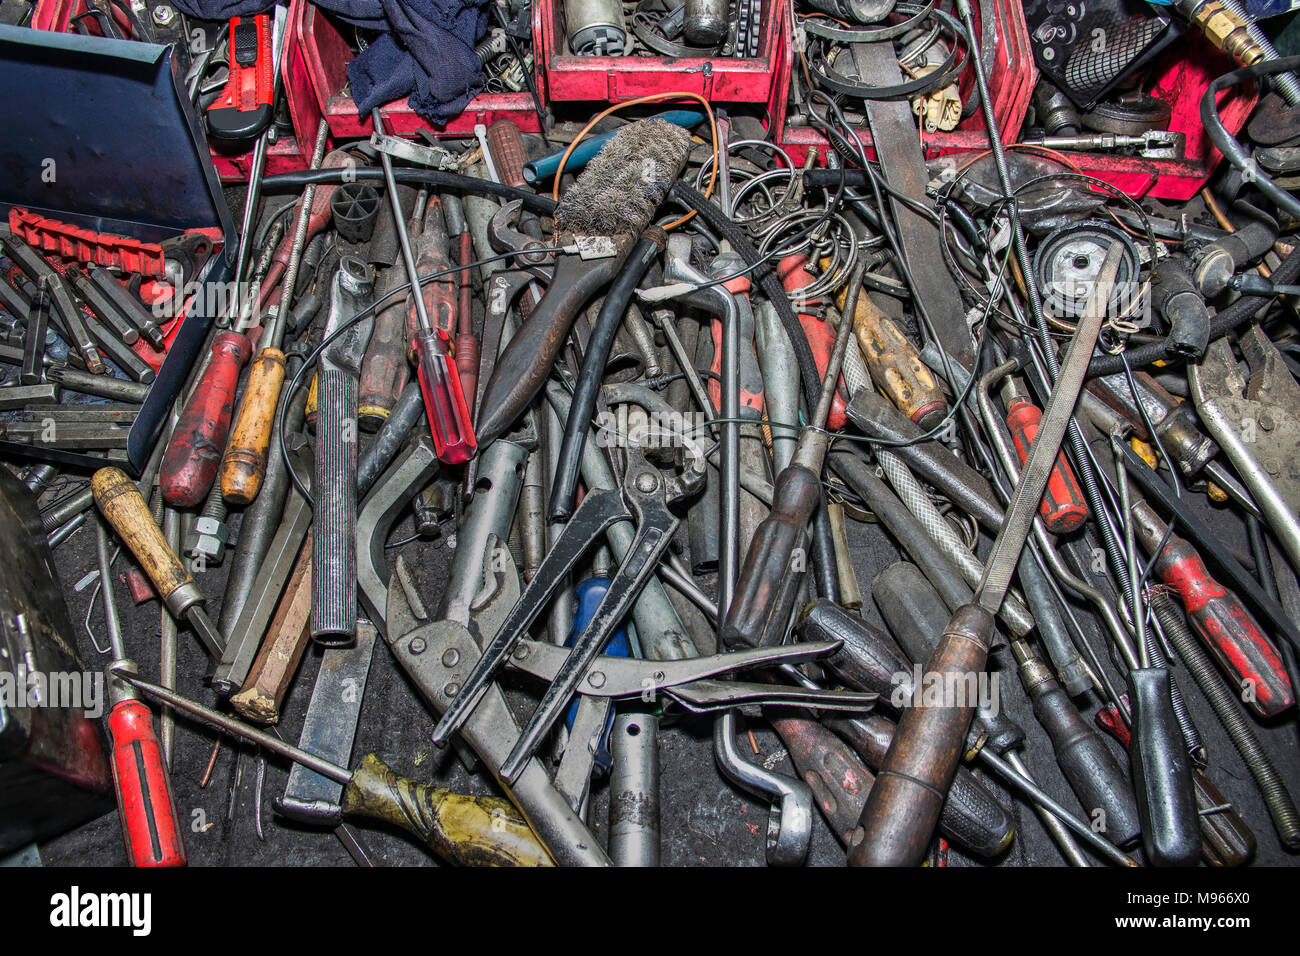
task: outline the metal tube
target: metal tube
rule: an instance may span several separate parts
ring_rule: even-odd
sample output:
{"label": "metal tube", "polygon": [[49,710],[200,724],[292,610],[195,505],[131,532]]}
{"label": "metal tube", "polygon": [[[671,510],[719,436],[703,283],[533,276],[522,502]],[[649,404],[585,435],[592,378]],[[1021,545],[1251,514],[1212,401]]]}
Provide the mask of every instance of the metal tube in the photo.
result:
{"label": "metal tube", "polygon": [[610,779],[610,819],[609,852],[615,866],[638,867],[655,867],[659,865],[660,810],[658,792],[660,773],[657,744],[659,719],[654,714],[634,712],[617,714],[609,740],[613,761]]}

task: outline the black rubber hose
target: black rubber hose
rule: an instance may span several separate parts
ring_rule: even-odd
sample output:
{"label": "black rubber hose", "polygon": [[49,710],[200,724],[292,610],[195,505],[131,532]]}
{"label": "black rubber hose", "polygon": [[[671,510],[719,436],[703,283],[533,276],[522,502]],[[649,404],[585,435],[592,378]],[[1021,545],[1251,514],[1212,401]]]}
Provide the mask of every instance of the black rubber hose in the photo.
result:
{"label": "black rubber hose", "polygon": [[[550,215],[558,204],[548,197],[495,182],[443,171],[402,168],[397,168],[392,171],[397,183],[430,186],[452,191],[491,196],[508,200],[521,200],[526,209],[542,215]],[[300,171],[264,176],[261,187],[264,194],[286,191],[301,191],[306,185],[337,184],[345,182],[382,182],[384,173],[382,169],[375,167],[350,167]]]}
{"label": "black rubber hose", "polygon": [[548,508],[550,523],[566,521],[573,515],[582,455],[612,346],[634,292],[663,248],[666,238],[662,230],[652,226],[639,240],[608,289],[589,337],[566,421]]}
{"label": "black rubber hose", "polygon": [[[1210,323],[1209,341],[1219,338],[1252,319],[1263,309],[1278,300],[1271,296],[1244,296],[1217,313]],[[1138,368],[1159,360],[1171,361],[1182,356],[1167,350],[1166,344],[1163,340],[1128,350],[1124,353],[1131,367]],[[1300,247],[1290,253],[1273,274],[1271,278],[1275,285],[1290,284],[1300,277]],[[1089,377],[1109,375],[1124,372],[1124,360],[1118,355],[1105,355],[1092,358],[1087,373]]]}
{"label": "black rubber hose", "polygon": [[1246,175],[1247,180],[1279,207],[1294,217],[1300,218],[1300,199],[1283,189],[1261,170],[1243,146],[1225,128],[1218,113],[1216,98],[1220,91],[1268,76],[1300,69],[1300,55],[1262,62],[1236,70],[1215,79],[1208,86],[1200,102],[1200,115],[1207,134],[1228,162]]}
{"label": "black rubber hose", "polygon": [[[821,379],[806,335],[793,310],[777,275],[768,262],[755,268],[752,276],[775,308],[793,348],[800,375],[801,392],[809,416],[816,407],[821,385]],[[703,220],[734,248],[748,266],[754,266],[762,257],[739,226],[699,192],[679,181],[673,187],[669,194],[689,208],[695,209]]]}

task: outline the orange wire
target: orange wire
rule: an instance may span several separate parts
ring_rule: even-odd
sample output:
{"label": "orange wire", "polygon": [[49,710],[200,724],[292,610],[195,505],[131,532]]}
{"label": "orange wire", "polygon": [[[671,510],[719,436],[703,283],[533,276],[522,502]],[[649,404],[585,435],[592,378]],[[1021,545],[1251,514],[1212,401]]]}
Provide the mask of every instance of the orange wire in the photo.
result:
{"label": "orange wire", "polygon": [[[596,124],[606,117],[626,107],[661,101],[667,99],[688,98],[699,102],[705,110],[710,126],[712,142],[712,164],[709,181],[703,195],[709,198],[715,185],[719,163],[719,135],[715,117],[708,100],[693,92],[677,91],[643,96],[612,105],[598,114],[586,124],[569,145],[562,155],[554,177],[552,199],[558,201],[561,176],[572,153]],[[688,221],[697,213],[694,209],[684,216],[665,226],[665,230],[670,230]]]}

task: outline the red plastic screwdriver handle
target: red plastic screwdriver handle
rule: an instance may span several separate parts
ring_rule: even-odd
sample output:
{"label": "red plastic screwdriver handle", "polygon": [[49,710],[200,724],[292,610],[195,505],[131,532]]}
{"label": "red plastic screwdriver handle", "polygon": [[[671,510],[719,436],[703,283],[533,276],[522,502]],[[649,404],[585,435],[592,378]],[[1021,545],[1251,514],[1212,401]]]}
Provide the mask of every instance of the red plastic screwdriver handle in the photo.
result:
{"label": "red plastic screwdriver handle", "polygon": [[[801,309],[797,315],[813,354],[815,364],[820,375],[824,377],[834,345],[835,331],[816,315]],[[792,255],[782,258],[777,269],[786,292],[795,292],[809,286],[816,278],[807,268],[808,257],[801,255]],[[839,431],[847,424],[844,396],[848,392],[841,377],[828,417],[826,426],[829,431]],[[815,308],[818,302],[814,301],[795,304]]]}
{"label": "red plastic screwdriver handle", "polygon": [[[743,413],[745,409],[753,410],[755,415],[761,416],[764,404],[763,384],[753,349],[752,326],[748,330],[750,334],[746,339],[745,329],[741,330],[739,373],[739,405]],[[711,324],[711,334],[714,347],[710,375],[706,387],[714,408],[721,409],[721,376],[723,320],[715,317]],[[752,285],[746,277],[742,276],[723,283],[723,287],[737,298],[748,296]]]}
{"label": "red plastic screwdriver handle", "polygon": [[1165,547],[1154,567],[1161,580],[1173,587],[1182,600],[1190,622],[1224,670],[1241,687],[1244,703],[1261,716],[1270,717],[1289,709],[1295,702],[1294,691],[1279,653],[1238,598],[1215,580],[1192,545],[1184,539],[1173,537]]}
{"label": "red plastic screwdriver handle", "polygon": [[417,374],[437,455],[440,460],[449,464],[459,464],[469,460],[475,453],[477,445],[467,405],[462,390],[456,365],[447,358],[447,335],[436,331],[417,331],[412,338],[412,350],[416,358]]}
{"label": "red plastic screwdriver handle", "polygon": [[202,503],[211,487],[224,452],[231,419],[240,370],[251,356],[252,346],[242,334],[226,331],[218,334],[213,341],[211,360],[176,426],[161,463],[160,486],[165,501],[173,507],[190,508]]}
{"label": "red plastic screwdriver handle", "polygon": [[114,778],[125,842],[132,866],[161,867],[182,866],[186,865],[186,854],[169,778],[162,752],[152,726],[153,715],[146,705],[136,700],[125,700],[114,706],[109,717]]}
{"label": "red plastic screwdriver handle", "polygon": [[[1081,527],[1088,518],[1088,510],[1084,496],[1069,464],[1061,452],[1049,477],[1040,508],[1040,514],[1048,530],[1055,534],[1071,533]],[[1021,466],[1026,462],[1042,418],[1042,411],[1030,402],[1021,400],[1012,402],[1008,412],[1007,422]]]}

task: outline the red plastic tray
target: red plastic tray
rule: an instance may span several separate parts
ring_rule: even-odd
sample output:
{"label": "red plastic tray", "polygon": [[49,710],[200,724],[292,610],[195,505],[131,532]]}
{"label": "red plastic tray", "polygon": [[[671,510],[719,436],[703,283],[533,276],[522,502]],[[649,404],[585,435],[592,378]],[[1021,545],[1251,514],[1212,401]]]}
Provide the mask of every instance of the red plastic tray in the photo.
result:
{"label": "red plastic tray", "polygon": [[[1132,196],[1179,201],[1191,198],[1204,184],[1223,158],[1206,135],[1200,119],[1200,100],[1213,79],[1234,69],[1234,64],[1200,35],[1188,34],[1171,46],[1153,71],[1154,80],[1149,91],[1172,106],[1171,130],[1184,133],[1186,137],[1186,151],[1184,160],[1150,160],[1137,157],[1078,152],[1065,153],[1081,171],[1105,180]],[[1220,115],[1226,128],[1235,135],[1246,122],[1258,99],[1258,91],[1249,87],[1224,91],[1218,97]]]}
{"label": "red plastic tray", "polygon": [[[372,133],[370,116],[360,116],[351,95],[347,91],[347,66],[353,54],[341,31],[331,17],[305,0],[292,0],[290,5],[286,60],[284,76],[296,128],[315,130],[320,117],[324,116],[334,137],[349,138],[368,136]],[[500,119],[510,119],[524,132],[538,132],[540,127],[532,96],[527,91],[518,93],[493,93],[476,96],[463,112],[444,127],[432,127],[409,107],[404,98],[381,107],[387,133],[411,137],[421,130],[430,129],[437,136],[462,137],[472,134],[476,124],[488,125]],[[300,114],[309,125],[298,126]]]}
{"label": "red plastic tray", "polygon": [[648,95],[678,91],[700,94],[714,103],[765,105],[769,132],[778,138],[784,121],[792,59],[788,0],[764,0],[760,23],[758,55],[752,58],[718,57],[679,58],[634,56],[622,57],[574,56],[568,49],[560,0],[533,0],[533,32],[535,56],[540,64],[548,102],[616,103]]}
{"label": "red plastic tray", "polygon": [[[994,0],[996,35],[989,85],[995,114],[1004,144],[1010,144],[1018,139],[1037,80],[1037,71],[1020,0]],[[987,147],[983,109],[978,109],[952,130],[921,134],[927,159],[952,152],[978,151]],[[787,126],[781,143],[797,162],[802,162],[809,148],[815,146],[823,150],[827,147],[827,140],[814,128]],[[857,130],[864,145],[870,150],[872,141],[869,128],[864,125]],[[962,95],[964,101],[970,94],[966,86],[974,81],[969,70],[963,76]]]}

